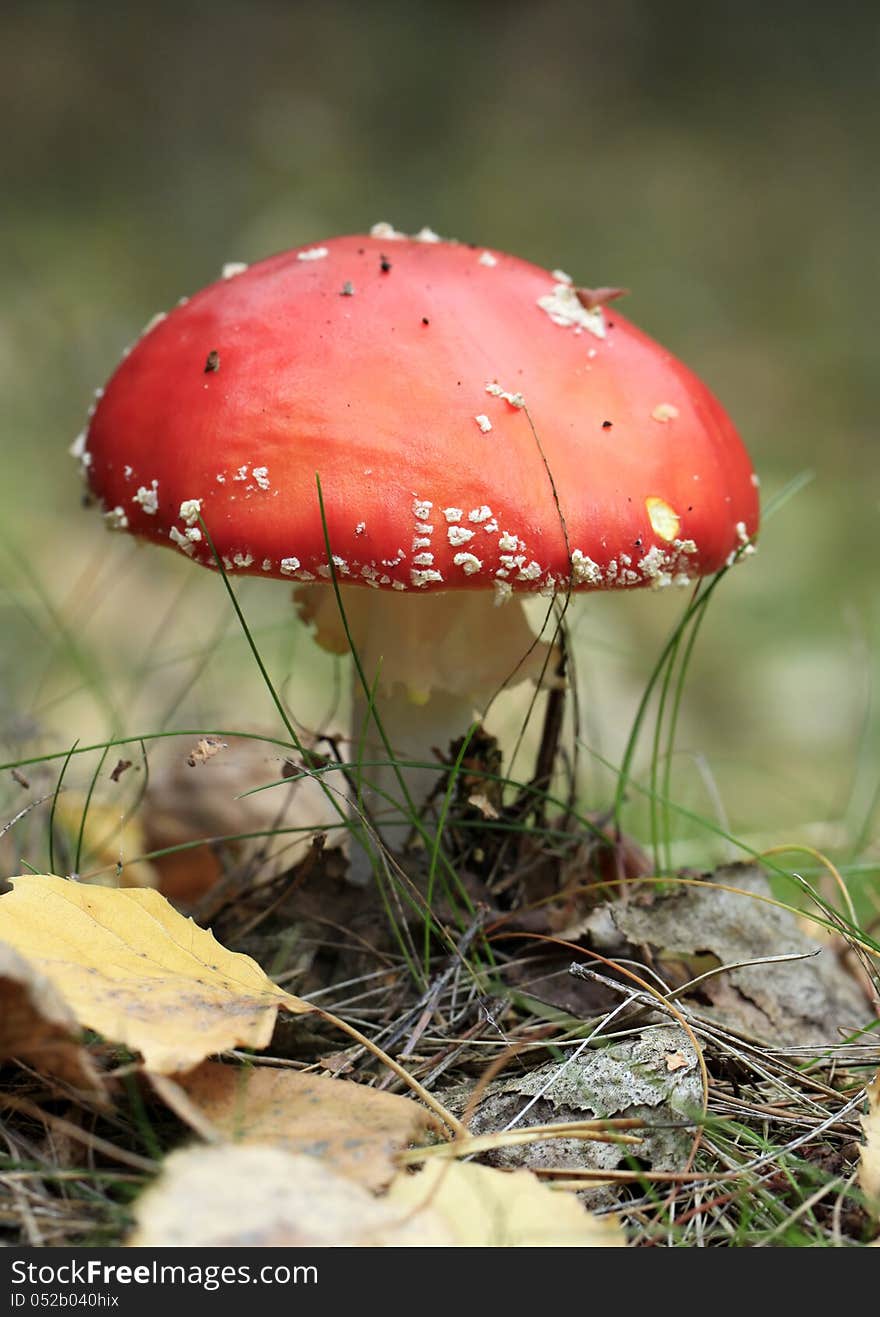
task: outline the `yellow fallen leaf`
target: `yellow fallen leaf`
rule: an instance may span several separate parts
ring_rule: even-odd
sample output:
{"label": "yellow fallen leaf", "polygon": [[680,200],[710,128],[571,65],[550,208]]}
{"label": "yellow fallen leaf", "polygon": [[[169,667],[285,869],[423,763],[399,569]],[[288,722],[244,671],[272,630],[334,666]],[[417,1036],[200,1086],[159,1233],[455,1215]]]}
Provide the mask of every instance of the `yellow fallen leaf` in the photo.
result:
{"label": "yellow fallen leaf", "polygon": [[374,1190],[386,1187],[396,1173],[395,1154],[412,1142],[424,1142],[427,1133],[440,1125],[431,1113],[411,1099],[346,1081],[265,1066],[243,1067],[208,1061],[190,1074],[178,1077],[177,1085],[184,1090],[189,1103],[175,1103],[174,1086],[162,1085],[160,1094],[182,1119],[201,1132],[204,1127],[188,1106],[192,1104],[215,1132],[234,1143],[270,1143],[292,1152],[318,1157],[333,1171]]}
{"label": "yellow fallen leaf", "polygon": [[411,1210],[419,1218],[424,1212],[442,1218],[453,1236],[453,1244],[460,1246],[504,1247],[543,1246],[624,1247],[626,1242],[622,1229],[613,1217],[599,1217],[587,1211],[572,1194],[551,1190],[527,1170],[507,1172],[472,1163],[430,1161],[418,1175],[398,1175],[384,1201],[390,1205]]}
{"label": "yellow fallen leaf", "polygon": [[10,1057],[25,1061],[41,1072],[54,1075],[79,1088],[101,1089],[104,1083],[84,1047],[78,1042],[81,1029],[73,1013],[55,990],[51,983],[9,945],[0,943],[0,1061]]}
{"label": "yellow fallen leaf", "polygon": [[519,1247],[528,1246],[623,1247],[626,1239],[614,1218],[600,1218],[586,1211],[574,1196],[549,1190],[528,1170],[509,1173],[469,1163],[430,1163],[419,1174],[399,1173],[387,1194],[379,1197],[334,1171],[317,1158],[293,1154],[278,1148],[227,1144],[176,1151],[165,1161],[161,1177],[135,1204],[136,1230],[128,1241],[130,1246],[290,1246],[294,1245]]}
{"label": "yellow fallen leaf", "polygon": [[861,1149],[859,1172],[859,1184],[868,1202],[869,1208],[875,1216],[880,1216],[880,1071],[867,1087],[868,1111],[862,1121],[865,1139]]}
{"label": "yellow fallen leaf", "polygon": [[209,1056],[236,1047],[263,1048],[269,1043],[279,1008],[294,1013],[309,1011],[310,1006],[278,988],[249,957],[228,951],[207,931],[177,913],[158,892],[147,889],[113,889],[87,886],[57,877],[27,875],[12,879],[13,892],[0,897],[0,938],[12,946],[49,981],[72,1012],[78,1024],[141,1053],[147,1069],[164,1074],[191,1069]]}
{"label": "yellow fallen leaf", "polygon": [[224,1145],[180,1150],[166,1158],[160,1178],[139,1198],[133,1209],[137,1225],[127,1242],[130,1247],[279,1247],[312,1245],[333,1246],[436,1246],[456,1243],[447,1224],[429,1208],[417,1212],[372,1195],[367,1189],[337,1174],[314,1157],[295,1155],[273,1147]]}

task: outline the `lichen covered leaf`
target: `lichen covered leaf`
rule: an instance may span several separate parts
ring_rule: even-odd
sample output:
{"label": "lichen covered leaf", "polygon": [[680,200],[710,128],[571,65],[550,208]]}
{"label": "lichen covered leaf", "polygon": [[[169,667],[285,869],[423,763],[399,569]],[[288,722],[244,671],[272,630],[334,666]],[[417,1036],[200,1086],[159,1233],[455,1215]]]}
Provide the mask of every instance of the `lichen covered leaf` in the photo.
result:
{"label": "lichen covered leaf", "polygon": [[[587,1119],[626,1118],[644,1122],[637,1153],[641,1165],[657,1173],[683,1169],[693,1142],[693,1120],[701,1108],[702,1095],[697,1057],[686,1034],[676,1025],[654,1025],[586,1052],[567,1063],[552,1062],[521,1075],[503,1076],[487,1085],[470,1119],[469,1132],[484,1136],[510,1127],[525,1128],[530,1124],[563,1124]],[[576,1136],[537,1140],[520,1146],[500,1146],[487,1154],[494,1167],[540,1171],[564,1168],[592,1173],[625,1169],[633,1149],[609,1136],[608,1140],[585,1140]],[[589,1190],[584,1197],[592,1208],[615,1202],[615,1189],[608,1181]],[[452,1094],[446,1098],[454,1110],[460,1103]]]}
{"label": "lichen covered leaf", "polygon": [[299,1013],[310,1009],[307,1004],[277,988],[252,959],[223,948],[210,933],[177,913],[158,892],[146,889],[119,890],[89,887],[57,877],[28,875],[12,879],[13,891],[0,898],[0,936],[50,982],[79,1025],[142,1053],[146,1068],[161,1074],[189,1070],[213,1054],[241,1046],[258,1049],[269,1044],[278,1009]]}
{"label": "lichen covered leaf", "polygon": [[[410,1099],[343,1080],[263,1066],[245,1068],[209,1061],[178,1081],[192,1103],[221,1135],[231,1142],[273,1144],[291,1153],[317,1157],[333,1171],[376,1191],[388,1184],[395,1174],[395,1154],[412,1142],[422,1142],[437,1123],[431,1113]],[[186,1121],[188,1112],[182,1107],[178,1113]]]}

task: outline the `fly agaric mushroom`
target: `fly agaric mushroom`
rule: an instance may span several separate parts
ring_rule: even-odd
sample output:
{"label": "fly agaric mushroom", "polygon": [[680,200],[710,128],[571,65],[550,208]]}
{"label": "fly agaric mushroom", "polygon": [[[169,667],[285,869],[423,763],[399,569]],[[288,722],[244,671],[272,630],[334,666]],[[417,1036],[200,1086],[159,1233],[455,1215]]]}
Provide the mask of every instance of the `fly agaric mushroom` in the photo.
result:
{"label": "fly agaric mushroom", "polygon": [[[342,586],[347,618],[369,680],[380,670],[378,711],[391,743],[402,757],[431,762],[431,746],[446,747],[534,643],[517,596],[686,584],[734,560],[758,530],[757,478],[729,417],[707,388],[672,355],[561,272],[549,272],[509,255],[442,240],[426,229],[413,240],[382,224],[366,236],[341,237],[246,266],[226,266],[224,277],[152,322],[103,390],[75,450],[108,524],[170,547],[209,568],[216,565],[199,523],[202,518],[227,571],[297,582],[300,606],[327,649],[346,649],[330,575]],[[354,681],[354,745],[369,712],[358,680]],[[535,675],[543,655],[535,650],[515,678]],[[399,796],[394,779],[378,771],[365,776]]]}

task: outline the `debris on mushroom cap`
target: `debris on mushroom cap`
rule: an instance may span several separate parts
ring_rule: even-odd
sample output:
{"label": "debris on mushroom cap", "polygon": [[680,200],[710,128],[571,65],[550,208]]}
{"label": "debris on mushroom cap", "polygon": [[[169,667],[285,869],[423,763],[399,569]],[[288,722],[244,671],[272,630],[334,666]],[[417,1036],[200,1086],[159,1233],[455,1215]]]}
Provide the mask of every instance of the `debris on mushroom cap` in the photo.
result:
{"label": "debris on mushroom cap", "polygon": [[597,308],[628,294],[629,290],[618,287],[605,286],[596,288],[580,287],[575,290],[576,298],[586,310],[593,311]]}
{"label": "debris on mushroom cap", "polygon": [[105,524],[109,530],[118,530],[120,531],[128,529],[128,517],[123,507],[117,505],[104,513],[104,518]]}
{"label": "debris on mushroom cap", "polygon": [[486,384],[485,391],[519,409],[523,409],[526,405],[523,395],[519,392],[512,392],[504,389],[496,382],[491,382]]}
{"label": "debris on mushroom cap", "polygon": [[[429,228],[412,237],[381,224],[368,235],[332,239],[250,265],[224,268],[224,277],[153,322],[97,396],[87,427],[72,449],[111,526],[167,545],[205,566],[215,566],[210,541],[228,570],[325,583],[334,574],[364,590],[427,593],[492,588],[496,594],[683,584],[751,552],[758,525],[757,479],[728,415],[691,371],[605,304],[613,289],[578,287],[564,271],[548,272],[516,258],[440,239]],[[211,353],[222,359],[222,371],[204,371]]]}
{"label": "debris on mushroom cap", "polygon": [[567,283],[561,282],[556,284],[553,290],[538,299],[538,304],[547,314],[554,323],[563,327],[576,327],[587,330],[599,338],[605,338],[606,331],[601,302],[591,306],[587,306],[577,290]]}

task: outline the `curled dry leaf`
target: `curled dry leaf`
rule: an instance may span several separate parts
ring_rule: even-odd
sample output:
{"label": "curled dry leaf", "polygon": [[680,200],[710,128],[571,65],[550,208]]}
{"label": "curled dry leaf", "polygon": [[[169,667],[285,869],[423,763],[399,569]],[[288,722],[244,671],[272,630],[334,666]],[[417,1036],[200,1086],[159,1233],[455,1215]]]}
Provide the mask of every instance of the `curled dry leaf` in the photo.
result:
{"label": "curled dry leaf", "polygon": [[141,1053],[147,1069],[165,1074],[191,1069],[209,1056],[239,1046],[259,1049],[268,1045],[279,1009],[297,1013],[310,1010],[307,1004],[276,987],[251,958],[226,950],[211,934],[176,912],[158,892],[145,889],[116,890],[91,887],[53,876],[24,876],[12,879],[13,891],[0,898],[0,936],[49,981],[78,1024]]}
{"label": "curled dry leaf", "polygon": [[880,1218],[880,1071],[867,1087],[868,1111],[863,1120],[863,1126],[865,1138],[861,1151],[859,1171],[859,1183],[873,1215]]}
{"label": "curled dry leaf", "polygon": [[[374,1191],[387,1185],[395,1173],[395,1153],[413,1143],[424,1140],[439,1122],[414,1100],[346,1081],[265,1066],[251,1067],[231,1066],[209,1061],[176,1081],[189,1100],[219,1134],[236,1143],[273,1144],[293,1153],[318,1157],[329,1169]],[[161,1095],[187,1123],[191,1123],[187,1105],[176,1107],[172,1090],[161,1089]]]}
{"label": "curled dry leaf", "polygon": [[0,942],[0,1061],[10,1057],[27,1062],[40,1072],[54,1075],[79,1088],[99,1090],[104,1084],[86,1050],[79,1043],[80,1027],[73,1013],[46,977],[41,974],[11,946]]}
{"label": "curled dry leaf", "polygon": [[621,1229],[612,1218],[599,1219],[587,1212],[574,1197],[548,1189],[528,1172],[506,1173],[473,1164],[428,1165],[420,1174],[398,1174],[387,1195],[377,1198],[313,1157],[296,1156],[278,1148],[227,1146],[176,1151],[165,1161],[162,1176],[135,1204],[136,1230],[127,1242],[134,1247],[209,1246],[541,1246],[619,1247],[625,1243]]}

